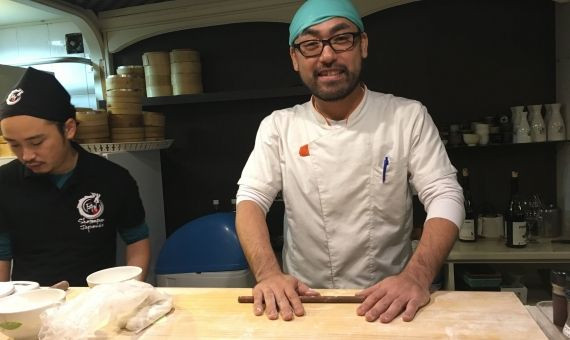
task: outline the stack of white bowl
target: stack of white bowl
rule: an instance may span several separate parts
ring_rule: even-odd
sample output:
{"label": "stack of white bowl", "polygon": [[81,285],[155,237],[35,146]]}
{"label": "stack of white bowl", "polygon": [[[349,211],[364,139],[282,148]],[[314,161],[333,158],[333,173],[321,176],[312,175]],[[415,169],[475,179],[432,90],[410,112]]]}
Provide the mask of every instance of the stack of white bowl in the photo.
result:
{"label": "stack of white bowl", "polygon": [[200,52],[189,49],[175,49],[170,52],[171,81],[174,95],[203,93],[203,90],[201,72]]}
{"label": "stack of white bowl", "polygon": [[172,95],[172,88],[170,74],[171,72],[169,52],[147,52],[142,55],[144,69],[146,88],[146,93],[147,97],[169,96]]}

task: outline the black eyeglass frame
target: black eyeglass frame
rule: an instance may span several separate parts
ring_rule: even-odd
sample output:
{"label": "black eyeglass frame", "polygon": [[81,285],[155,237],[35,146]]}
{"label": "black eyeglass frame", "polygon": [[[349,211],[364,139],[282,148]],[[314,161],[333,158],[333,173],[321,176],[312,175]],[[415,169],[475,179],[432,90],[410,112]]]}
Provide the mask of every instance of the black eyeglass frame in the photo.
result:
{"label": "black eyeglass frame", "polygon": [[[326,45],[330,46],[332,50],[336,53],[340,53],[348,51],[353,49],[356,44],[357,39],[360,38],[363,32],[358,31],[356,32],[346,32],[337,34],[332,36],[327,39],[308,39],[292,45],[293,48],[299,51],[300,54],[306,58],[310,58],[317,57],[321,55]],[[339,36],[345,35],[347,34],[352,35],[353,38],[352,45],[346,49],[342,50],[338,50],[333,47],[331,41]],[[322,45],[320,50],[318,54],[308,56],[303,53],[300,48],[301,44],[304,44],[308,42],[320,42]]]}

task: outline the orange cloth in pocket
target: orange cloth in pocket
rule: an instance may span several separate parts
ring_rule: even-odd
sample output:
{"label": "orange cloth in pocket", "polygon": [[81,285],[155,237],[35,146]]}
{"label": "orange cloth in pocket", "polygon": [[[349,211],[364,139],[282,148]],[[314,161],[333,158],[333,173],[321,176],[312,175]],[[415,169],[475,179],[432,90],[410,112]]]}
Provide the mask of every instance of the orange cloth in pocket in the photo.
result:
{"label": "orange cloth in pocket", "polygon": [[309,148],[308,144],[304,144],[306,145],[301,146],[299,150],[299,153],[301,157],[305,157],[310,155]]}

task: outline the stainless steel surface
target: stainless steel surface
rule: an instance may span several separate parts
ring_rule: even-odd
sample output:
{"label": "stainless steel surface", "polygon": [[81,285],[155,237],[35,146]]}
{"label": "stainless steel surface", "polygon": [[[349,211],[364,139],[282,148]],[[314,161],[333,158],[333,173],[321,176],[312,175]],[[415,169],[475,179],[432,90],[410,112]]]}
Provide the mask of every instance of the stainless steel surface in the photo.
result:
{"label": "stainless steel surface", "polygon": [[57,57],[55,58],[44,58],[18,63],[11,64],[10,66],[25,66],[42,65],[46,64],[65,63],[79,63],[89,65],[94,67],[98,69],[99,66],[91,60],[87,58],[75,57]]}

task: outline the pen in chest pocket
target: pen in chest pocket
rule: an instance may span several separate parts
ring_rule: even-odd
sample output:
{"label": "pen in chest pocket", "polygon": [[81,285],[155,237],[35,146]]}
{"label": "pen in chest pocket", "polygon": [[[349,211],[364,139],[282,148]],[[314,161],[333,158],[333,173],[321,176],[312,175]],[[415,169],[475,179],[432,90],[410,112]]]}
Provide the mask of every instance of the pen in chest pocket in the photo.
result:
{"label": "pen in chest pocket", "polygon": [[389,160],[387,156],[384,159],[383,164],[382,179],[382,183],[385,183],[386,179],[386,174],[389,163]]}

